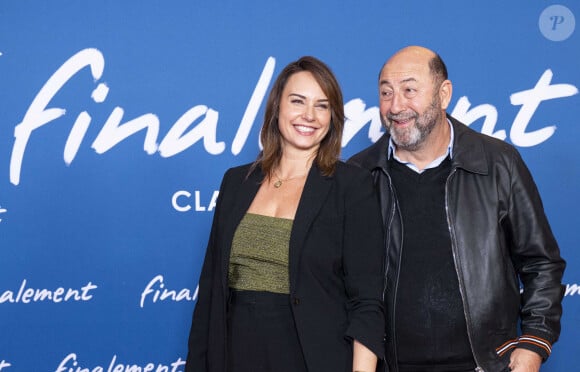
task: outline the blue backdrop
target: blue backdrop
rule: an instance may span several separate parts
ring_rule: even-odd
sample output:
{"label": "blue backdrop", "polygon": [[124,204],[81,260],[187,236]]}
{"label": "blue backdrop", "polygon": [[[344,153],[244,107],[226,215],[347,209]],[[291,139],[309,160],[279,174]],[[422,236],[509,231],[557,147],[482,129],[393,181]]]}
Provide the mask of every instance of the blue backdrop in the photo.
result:
{"label": "blue backdrop", "polygon": [[331,65],[343,87],[347,117],[343,154],[344,159],[375,141],[382,133],[377,110],[377,76],[382,63],[395,51],[409,44],[425,45],[439,52],[447,63],[455,89],[449,112],[475,129],[517,145],[535,177],[568,268],[563,279],[568,288],[564,302],[563,332],[544,371],[580,370],[576,362],[580,343],[580,231],[577,214],[580,207],[580,123],[580,36],[576,29],[580,7],[579,1],[468,1],[429,2],[345,1],[242,2],[232,1],[40,1],[2,0],[0,10],[0,371],[183,371],[191,312],[195,304],[197,283],[221,176],[227,168],[253,160],[259,151],[258,136],[267,91],[281,67],[303,55],[315,55]]}

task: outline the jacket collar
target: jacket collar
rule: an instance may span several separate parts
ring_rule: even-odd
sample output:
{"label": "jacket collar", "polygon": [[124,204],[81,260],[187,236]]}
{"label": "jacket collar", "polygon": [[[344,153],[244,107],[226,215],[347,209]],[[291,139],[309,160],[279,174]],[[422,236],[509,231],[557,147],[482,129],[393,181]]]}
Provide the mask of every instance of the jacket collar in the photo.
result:
{"label": "jacket collar", "polygon": [[446,115],[453,125],[455,136],[453,146],[453,151],[452,168],[460,168],[473,173],[484,174],[488,174],[488,166],[487,159],[481,135],[449,115]]}

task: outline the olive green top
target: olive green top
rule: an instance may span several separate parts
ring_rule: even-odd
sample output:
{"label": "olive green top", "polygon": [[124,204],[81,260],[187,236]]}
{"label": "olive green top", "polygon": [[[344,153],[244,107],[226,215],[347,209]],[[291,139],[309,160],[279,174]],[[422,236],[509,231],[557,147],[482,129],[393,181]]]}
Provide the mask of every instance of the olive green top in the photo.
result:
{"label": "olive green top", "polygon": [[238,290],[267,291],[271,292],[289,294],[289,274],[288,265],[289,243],[293,220],[248,213],[246,213],[236,230],[232,243],[228,275],[229,287]]}

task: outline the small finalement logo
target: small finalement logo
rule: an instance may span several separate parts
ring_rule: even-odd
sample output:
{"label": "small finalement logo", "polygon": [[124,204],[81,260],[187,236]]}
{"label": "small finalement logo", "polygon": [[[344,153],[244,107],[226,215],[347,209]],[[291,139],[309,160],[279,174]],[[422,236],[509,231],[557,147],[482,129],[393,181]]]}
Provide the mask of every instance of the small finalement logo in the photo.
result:
{"label": "small finalement logo", "polygon": [[543,10],[539,18],[539,28],[543,36],[547,39],[553,41],[563,41],[569,38],[573,33],[575,29],[575,18],[573,13],[566,6],[560,5],[551,5]]}
{"label": "small finalement logo", "polygon": [[[0,204],[0,215],[7,212],[7,209],[3,208],[2,207]],[[0,217],[0,222],[1,224],[2,220]]]}

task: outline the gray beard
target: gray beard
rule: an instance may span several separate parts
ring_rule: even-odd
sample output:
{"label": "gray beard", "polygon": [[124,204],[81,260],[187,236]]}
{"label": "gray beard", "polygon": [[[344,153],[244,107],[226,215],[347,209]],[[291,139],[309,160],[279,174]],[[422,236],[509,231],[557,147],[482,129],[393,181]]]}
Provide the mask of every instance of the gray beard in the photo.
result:
{"label": "gray beard", "polygon": [[[397,147],[407,151],[415,151],[419,149],[426,140],[433,129],[441,119],[441,115],[439,100],[435,98],[424,113],[420,115],[413,111],[413,115],[403,114],[396,115],[388,114],[386,118],[381,116],[381,119],[390,134],[393,141]],[[392,120],[413,119],[415,124],[412,127],[400,130],[393,129]]]}

